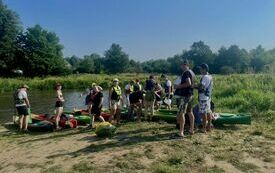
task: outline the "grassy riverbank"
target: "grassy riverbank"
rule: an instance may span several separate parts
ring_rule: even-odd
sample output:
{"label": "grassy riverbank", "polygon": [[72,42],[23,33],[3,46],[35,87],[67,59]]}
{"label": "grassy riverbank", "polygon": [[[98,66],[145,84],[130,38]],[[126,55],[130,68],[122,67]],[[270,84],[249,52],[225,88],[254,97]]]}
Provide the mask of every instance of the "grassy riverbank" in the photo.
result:
{"label": "grassy riverbank", "polygon": [[[252,112],[254,113],[267,112],[271,109],[274,110],[275,104],[275,76],[272,74],[237,74],[233,75],[224,76],[218,75],[214,76],[214,86],[213,99],[217,106],[218,110],[227,110],[231,112]],[[73,75],[62,77],[32,78],[34,79],[26,78],[0,78],[0,91],[4,92],[7,91],[12,91],[21,84],[25,83],[29,85],[31,89],[50,90],[54,88],[56,82],[62,83],[64,89],[85,89],[94,82],[100,85],[106,90],[112,83],[112,78],[119,78],[121,82],[121,86],[125,86],[128,81],[138,78],[144,82],[148,76],[144,74],[131,74],[109,75],[96,75],[93,74],[89,75]],[[175,79],[175,76],[171,76],[172,79]]]}
{"label": "grassy riverbank", "polygon": [[[239,125],[226,126],[214,129],[212,133],[206,135],[197,132],[192,137],[188,137],[183,140],[170,139],[177,132],[173,124],[144,122],[123,124],[118,128],[117,133],[112,139],[101,139],[96,137],[93,131],[88,131],[84,129],[71,130],[51,133],[42,133],[19,134],[10,124],[0,128],[0,172],[38,172],[45,173],[100,172],[145,172],[164,173],[181,172],[218,173],[229,172],[233,173],[252,172],[275,172],[275,86],[275,76],[267,74],[260,75],[246,75],[214,76],[214,88],[213,99],[216,105],[216,112],[252,112],[252,126]],[[89,83],[96,82],[103,86],[107,87],[114,76],[100,75],[79,75],[81,76],[53,77],[42,79],[24,80],[16,79],[6,80],[6,87],[11,88],[24,81],[32,88],[39,89],[51,89],[56,81],[61,82],[67,88],[85,88]],[[138,77],[135,75],[125,75],[118,76],[123,82]],[[4,86],[2,79],[0,87]],[[144,75],[137,76],[144,79]]]}

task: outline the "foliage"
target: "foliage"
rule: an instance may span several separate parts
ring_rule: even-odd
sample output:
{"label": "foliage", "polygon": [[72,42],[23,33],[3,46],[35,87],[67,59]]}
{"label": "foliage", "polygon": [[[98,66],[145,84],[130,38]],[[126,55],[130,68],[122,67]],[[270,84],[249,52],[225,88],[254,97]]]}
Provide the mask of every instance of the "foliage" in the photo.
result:
{"label": "foliage", "polygon": [[16,64],[15,65],[15,60],[17,52],[16,41],[17,41],[17,37],[21,31],[22,29],[20,22],[19,17],[15,12],[11,10],[5,5],[4,4],[2,0],[0,0],[0,74],[4,76],[9,75],[10,75]]}
{"label": "foliage", "polygon": [[26,33],[25,33],[19,37],[19,41],[22,52],[21,63],[19,65],[24,72],[26,76],[40,76],[51,75],[66,74],[68,71],[68,67],[66,62],[63,58],[62,50],[63,46],[59,44],[59,39],[55,33],[49,32],[44,30],[41,26],[37,25],[27,29]]}

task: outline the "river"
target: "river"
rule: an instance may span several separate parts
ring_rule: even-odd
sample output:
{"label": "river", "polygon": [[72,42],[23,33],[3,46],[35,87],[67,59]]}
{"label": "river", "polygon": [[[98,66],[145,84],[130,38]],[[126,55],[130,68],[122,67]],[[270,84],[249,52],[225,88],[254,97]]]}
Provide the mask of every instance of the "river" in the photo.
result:
{"label": "river", "polygon": [[[54,90],[52,91],[47,91],[31,90],[28,92],[28,96],[30,101],[31,107],[31,111],[36,114],[43,113],[53,114],[55,109],[54,107],[56,98],[55,97],[56,95]],[[0,124],[1,124],[12,121],[12,119],[15,109],[14,109],[12,92],[6,92],[0,94]],[[70,111],[74,108],[86,108],[84,100],[85,100],[85,96],[81,97],[80,98],[80,94],[84,91],[74,90],[63,90],[63,95],[65,100],[64,109],[66,111]],[[104,98],[104,105],[106,108],[107,104],[107,92],[103,90]]]}

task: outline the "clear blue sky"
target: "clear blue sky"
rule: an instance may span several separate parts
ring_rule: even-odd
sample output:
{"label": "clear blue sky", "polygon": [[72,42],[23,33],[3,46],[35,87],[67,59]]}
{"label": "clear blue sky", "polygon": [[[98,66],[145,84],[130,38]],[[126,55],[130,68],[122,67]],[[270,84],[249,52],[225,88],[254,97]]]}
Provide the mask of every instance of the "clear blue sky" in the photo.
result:
{"label": "clear blue sky", "polygon": [[65,48],[64,55],[69,56],[74,55],[81,56],[95,52],[102,55],[106,49],[108,49],[112,43],[119,43],[130,56],[130,58],[137,60],[145,60],[153,58],[165,58],[181,52],[184,49],[188,49],[193,42],[201,40],[208,44],[215,51],[223,45],[227,47],[232,44],[236,44],[243,48],[250,49],[255,47],[260,44],[264,47],[268,49],[275,47],[275,0],[4,0],[5,3],[19,14],[25,28],[38,24],[50,31],[56,32]]}

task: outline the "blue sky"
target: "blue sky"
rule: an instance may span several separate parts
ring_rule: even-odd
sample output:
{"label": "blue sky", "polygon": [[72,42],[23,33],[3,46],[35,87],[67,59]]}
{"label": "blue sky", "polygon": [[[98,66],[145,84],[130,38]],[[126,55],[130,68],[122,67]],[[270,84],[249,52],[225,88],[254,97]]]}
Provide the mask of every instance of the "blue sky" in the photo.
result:
{"label": "blue sky", "polygon": [[183,49],[188,49],[193,42],[201,40],[207,44],[215,51],[219,49],[222,45],[227,47],[232,44],[236,44],[243,48],[249,49],[254,48],[259,44],[268,49],[275,47],[275,0],[3,0],[9,7],[18,13],[25,28],[39,24],[46,29],[57,33],[64,47],[64,55],[69,56],[73,55],[82,56],[95,52],[102,55],[106,49],[108,49],[112,43],[119,43],[132,59],[143,61],[149,59],[166,58],[175,54],[181,53]]}

